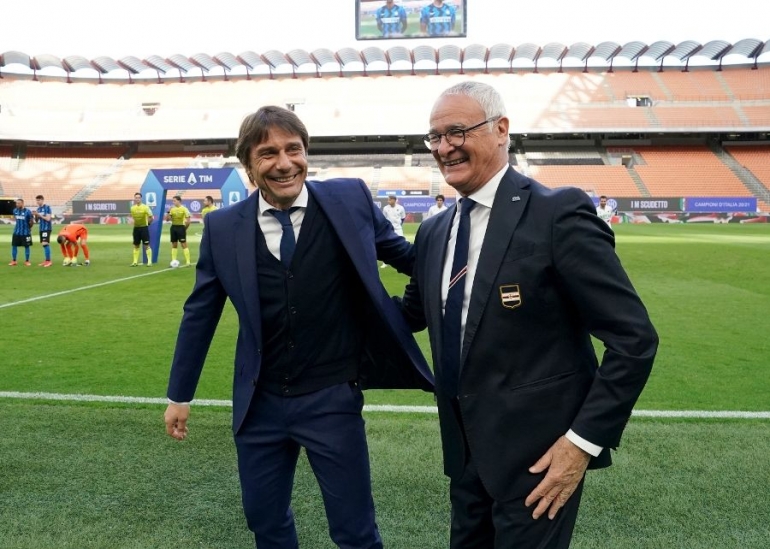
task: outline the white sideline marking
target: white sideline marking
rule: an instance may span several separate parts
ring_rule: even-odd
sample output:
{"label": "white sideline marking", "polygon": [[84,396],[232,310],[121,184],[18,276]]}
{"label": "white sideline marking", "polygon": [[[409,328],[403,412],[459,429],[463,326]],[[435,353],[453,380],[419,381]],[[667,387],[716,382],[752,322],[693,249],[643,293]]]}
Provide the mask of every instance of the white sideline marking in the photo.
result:
{"label": "white sideline marking", "polygon": [[0,309],[32,302],[59,296],[66,295],[80,291],[92,289],[116,283],[153,275],[168,271],[170,269],[162,268],[160,270],[156,270],[142,274],[132,276],[103,282],[81,287],[71,289],[21,300],[3,304],[0,305]]}
{"label": "white sideline marking", "polygon": [[[167,404],[167,398],[140,397],[50,393],[44,392],[24,392],[0,391],[0,398],[64,401],[99,402],[131,403],[138,404]],[[634,410],[632,414],[635,417],[716,419],[734,418],[741,419],[770,419],[770,411],[751,412],[747,411],[714,411],[692,410],[671,411],[663,410]],[[437,414],[437,408],[433,406],[379,405],[364,405],[364,411],[371,412],[420,413]],[[232,407],[232,400],[201,399],[193,401],[196,406],[219,407]]]}

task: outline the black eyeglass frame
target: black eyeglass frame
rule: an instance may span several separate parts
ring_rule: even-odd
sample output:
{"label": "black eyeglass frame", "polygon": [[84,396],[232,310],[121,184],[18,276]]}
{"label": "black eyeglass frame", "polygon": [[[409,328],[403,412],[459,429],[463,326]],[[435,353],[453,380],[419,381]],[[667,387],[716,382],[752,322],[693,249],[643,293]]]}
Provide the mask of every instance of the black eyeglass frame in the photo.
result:
{"label": "black eyeglass frame", "polygon": [[[476,125],[466,128],[453,128],[444,133],[428,133],[423,136],[423,140],[427,148],[432,151],[438,150],[443,136],[448,144],[454,147],[463,147],[468,133],[479,128],[488,123],[498,120],[500,116],[496,116],[487,119]],[[461,140],[459,143],[453,142],[457,140]]]}

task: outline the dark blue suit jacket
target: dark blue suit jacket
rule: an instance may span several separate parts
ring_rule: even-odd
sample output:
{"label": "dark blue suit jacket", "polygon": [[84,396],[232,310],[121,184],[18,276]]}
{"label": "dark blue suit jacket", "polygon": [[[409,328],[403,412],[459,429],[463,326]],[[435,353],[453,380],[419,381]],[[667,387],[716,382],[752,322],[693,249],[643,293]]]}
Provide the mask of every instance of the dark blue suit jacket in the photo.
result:
{"label": "dark blue suit jacket", "polygon": [[[225,302],[229,298],[238,314],[239,324],[233,385],[233,429],[237,433],[247,412],[260,373],[262,340],[259,292],[257,281],[256,245],[258,205],[258,192],[254,192],[247,200],[207,214],[196,270],[196,284],[185,305],[171,370],[167,397],[176,402],[192,401],[206,356]],[[382,260],[406,274],[411,274],[415,254],[410,243],[394,233],[391,225],[374,205],[370,191],[361,179],[335,179],[322,182],[307,181],[306,186],[332,225],[358,272],[370,301],[371,310],[367,350],[359,371],[362,388],[416,388],[433,391],[433,376],[405,321],[380,281],[377,259]]]}
{"label": "dark blue suit jacket", "polygon": [[[616,447],[635,403],[648,379],[659,340],[647,313],[615,253],[613,232],[595,213],[594,205],[585,193],[575,188],[549,189],[509,168],[501,181],[495,197],[476,270],[466,322],[458,398],[455,404],[442,392],[442,273],[454,208],[423,222],[415,240],[417,261],[402,304],[414,330],[429,327],[446,474],[455,479],[461,475],[466,457],[463,432],[486,490],[501,502],[528,495],[540,479],[527,471],[569,428],[585,439],[606,449],[588,467],[602,467],[610,464],[609,448]],[[606,347],[600,368],[590,337],[600,339]],[[452,407],[458,406],[464,425],[460,425]]]}

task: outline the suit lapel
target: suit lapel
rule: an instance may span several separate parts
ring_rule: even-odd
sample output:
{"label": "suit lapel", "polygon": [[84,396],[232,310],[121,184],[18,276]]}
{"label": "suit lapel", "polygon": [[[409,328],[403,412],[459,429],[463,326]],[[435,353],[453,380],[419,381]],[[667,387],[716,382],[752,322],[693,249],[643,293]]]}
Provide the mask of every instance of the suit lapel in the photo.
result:
{"label": "suit lapel", "polygon": [[[246,201],[239,204],[239,217],[234,225],[235,233],[236,248],[240,253],[236,254],[237,271],[245,307],[249,314],[249,319],[255,331],[259,332],[261,313],[259,303],[259,297],[256,254],[257,219],[258,207],[258,197],[259,191],[255,190]],[[258,342],[261,337],[261,333],[255,333]]]}
{"label": "suit lapel", "polygon": [[333,185],[318,184],[306,182],[308,192],[312,195],[334,229],[342,244],[351,259],[356,270],[372,296],[377,295],[374,288],[369,285],[372,280],[379,280],[379,275],[376,271],[377,265],[375,257],[367,257],[366,249],[360,237],[358,232],[355,228],[357,224],[351,215],[350,210],[340,198],[339,194],[333,191]]}
{"label": "suit lapel", "polygon": [[[427,310],[430,315],[427,325],[436,327],[435,333],[438,341],[437,349],[441,350],[443,344],[441,340],[443,317],[443,306],[442,293],[443,275],[449,238],[456,209],[456,206],[452,206],[453,212],[449,212],[437,218],[434,228],[435,235],[424,240],[428,245],[426,265],[426,273],[420,283],[427,290]],[[440,364],[441,357],[436,357],[433,363]]]}
{"label": "suit lapel", "polygon": [[526,179],[509,168],[501,181],[495,197],[476,270],[466,323],[461,360],[461,365],[464,364],[485,308],[489,300],[493,284],[514,234],[516,228],[527,205],[530,193]]}

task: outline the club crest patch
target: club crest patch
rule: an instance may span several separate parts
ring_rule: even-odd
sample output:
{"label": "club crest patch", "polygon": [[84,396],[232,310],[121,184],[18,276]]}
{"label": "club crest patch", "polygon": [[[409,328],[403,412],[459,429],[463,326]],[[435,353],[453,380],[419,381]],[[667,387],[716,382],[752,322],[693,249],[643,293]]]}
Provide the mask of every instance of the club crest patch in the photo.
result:
{"label": "club crest patch", "polygon": [[499,289],[502,306],[509,309],[514,309],[518,307],[522,304],[522,298],[518,283],[512,285],[501,285]]}

